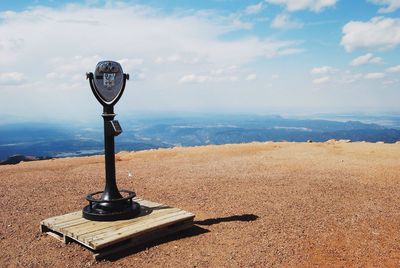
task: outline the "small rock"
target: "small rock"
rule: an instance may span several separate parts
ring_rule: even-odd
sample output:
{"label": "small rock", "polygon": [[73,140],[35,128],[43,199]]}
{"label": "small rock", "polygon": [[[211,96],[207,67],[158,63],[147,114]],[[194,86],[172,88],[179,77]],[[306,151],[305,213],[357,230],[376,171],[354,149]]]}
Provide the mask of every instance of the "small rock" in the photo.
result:
{"label": "small rock", "polygon": [[312,143],[314,141],[310,140],[307,140],[307,143]]}

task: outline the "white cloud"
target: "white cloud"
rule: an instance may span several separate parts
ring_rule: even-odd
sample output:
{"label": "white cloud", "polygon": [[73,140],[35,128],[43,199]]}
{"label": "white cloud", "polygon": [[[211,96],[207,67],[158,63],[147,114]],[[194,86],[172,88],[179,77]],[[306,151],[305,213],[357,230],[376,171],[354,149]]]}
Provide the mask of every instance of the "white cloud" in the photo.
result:
{"label": "white cloud", "polygon": [[320,66],[322,67],[317,67],[313,68],[310,72],[311,72],[311,74],[317,75],[322,74],[326,74],[334,72],[334,68],[333,68],[329,66]]}
{"label": "white cloud", "polygon": [[175,54],[171,55],[163,57],[160,56],[155,59],[155,63],[160,64],[173,63],[171,64],[178,63],[183,63],[187,64],[196,63],[199,61],[198,58],[196,58],[184,57],[178,54]]}
{"label": "white cloud", "polygon": [[279,49],[276,53],[272,54],[270,55],[272,56],[268,56],[269,54],[267,53],[267,57],[287,56],[290,55],[302,53],[306,50],[299,48],[282,48],[284,49]]}
{"label": "white cloud", "polygon": [[253,73],[251,74],[249,74],[246,78],[246,80],[251,81],[257,79],[257,75]]}
{"label": "white cloud", "polygon": [[[189,74],[182,76],[178,81],[179,84],[196,83],[215,82],[234,82],[239,81],[239,78],[235,75],[218,76],[212,75],[202,75],[192,74]],[[250,76],[247,76],[245,80],[253,80],[256,78],[250,77],[250,79],[247,79]]]}
{"label": "white cloud", "polygon": [[330,79],[330,80],[343,84],[350,84],[355,82],[362,83],[371,83],[367,80],[374,80],[381,79],[386,77],[386,74],[382,72],[359,73],[353,73],[349,70],[345,70],[347,71],[338,71],[336,75]]}
{"label": "white cloud", "polygon": [[398,66],[393,66],[386,69],[385,71],[391,73],[397,73],[399,72],[400,74],[400,65],[396,65]]}
{"label": "white cloud", "polygon": [[377,49],[388,49],[396,47],[400,44],[400,18],[395,18],[375,17],[366,22],[358,21],[351,21],[344,26],[342,30],[343,34],[341,44],[345,48],[348,53],[358,48]]}
{"label": "white cloud", "polygon": [[382,81],[382,84],[385,86],[391,86],[398,83],[400,81],[396,79],[397,80],[386,80]]}
{"label": "white cloud", "polygon": [[21,84],[26,81],[24,74],[19,72],[2,72],[4,73],[0,73],[0,85],[17,85]]}
{"label": "white cloud", "polygon": [[229,74],[236,73],[239,71],[239,67],[236,65],[230,65],[232,66],[223,67],[215,69],[211,71],[211,74],[216,76],[219,75]]}
{"label": "white cloud", "polygon": [[395,11],[400,8],[400,0],[368,0],[369,2],[382,6],[386,6],[381,8],[377,11],[380,13],[390,13]]}
{"label": "white cloud", "polygon": [[[239,76],[243,76],[244,73],[239,66],[235,65],[231,65],[229,66],[224,66],[216,69],[212,69],[211,71],[205,73],[199,74],[194,73],[183,75],[178,81],[179,84],[191,83],[218,82],[234,82],[239,81]],[[257,76],[254,74],[246,75],[245,80],[254,80]]]}
{"label": "white cloud", "polygon": [[282,13],[277,15],[272,22],[271,25],[272,28],[289,29],[295,29],[302,28],[304,24],[301,22],[296,20],[292,20],[290,16],[287,14]]}
{"label": "white cloud", "polygon": [[335,6],[335,5],[338,0],[265,0],[267,3],[285,6],[286,10],[290,11],[309,10],[313,11],[314,12],[319,12],[326,8]]}
{"label": "white cloud", "polygon": [[245,10],[245,13],[248,14],[256,14],[260,12],[263,8],[263,2],[260,2],[260,3],[252,5],[247,6]]}
{"label": "white cloud", "polygon": [[237,17],[232,20],[233,27],[234,26],[236,28],[240,29],[244,29],[248,30],[253,28],[253,24],[249,22],[246,22],[240,19],[240,17]]}
{"label": "white cloud", "polygon": [[228,81],[230,81],[234,82],[239,80],[240,79],[236,76],[229,76],[228,79]]}
{"label": "white cloud", "polygon": [[330,77],[328,76],[322,76],[324,77],[317,78],[313,80],[313,83],[316,84],[322,84],[326,83],[330,81]]}
{"label": "white cloud", "polygon": [[385,74],[383,73],[377,72],[373,72],[375,73],[368,73],[364,75],[364,78],[367,79],[380,79],[385,77]]}
{"label": "white cloud", "polygon": [[298,54],[304,52],[304,49],[300,48],[296,48],[295,46],[300,44],[302,42],[296,41],[285,41],[269,40],[267,44],[263,47],[263,55],[268,58]]}
{"label": "white cloud", "polygon": [[130,59],[128,58],[123,58],[118,60],[119,63],[125,66],[138,66],[143,65],[144,61],[143,59],[137,58]]}
{"label": "white cloud", "polygon": [[383,59],[380,57],[374,57],[368,62],[374,64],[378,64],[383,63]]}
{"label": "white cloud", "polygon": [[356,58],[351,61],[350,65],[355,66],[363,65],[369,63],[377,64],[382,63],[383,59],[379,57],[373,57],[375,56],[371,53],[367,53],[367,54],[360,56]]}
{"label": "white cloud", "polygon": [[178,83],[202,83],[206,81],[210,80],[210,77],[202,75],[188,74],[183,76],[179,79]]}
{"label": "white cloud", "polygon": [[64,78],[65,76],[66,75],[55,73],[57,72],[49,72],[51,73],[47,73],[46,76],[47,78],[52,79]]}
{"label": "white cloud", "polygon": [[359,73],[354,74],[348,71],[341,77],[340,82],[347,84],[350,84],[358,81],[362,79],[363,78],[363,74]]}

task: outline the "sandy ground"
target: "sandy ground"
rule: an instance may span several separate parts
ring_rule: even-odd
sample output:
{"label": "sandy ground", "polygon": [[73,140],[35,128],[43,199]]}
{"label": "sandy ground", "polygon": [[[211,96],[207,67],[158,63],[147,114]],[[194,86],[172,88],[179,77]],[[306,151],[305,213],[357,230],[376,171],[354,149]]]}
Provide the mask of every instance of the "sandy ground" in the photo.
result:
{"label": "sandy ground", "polygon": [[120,188],[133,189],[143,198],[181,208],[196,214],[196,227],[181,234],[163,239],[115,260],[96,262],[89,251],[74,243],[65,245],[50,236],[39,234],[39,222],[46,218],[78,210],[86,205],[84,197],[87,193],[103,189],[103,156],[72,158],[21,163],[15,166],[0,166],[0,267],[86,267],[90,266],[103,267],[245,267],[329,265],[334,266],[400,266],[400,144],[341,143],[331,142],[327,143],[259,143],[156,150],[132,153],[124,152],[117,155],[117,175]]}

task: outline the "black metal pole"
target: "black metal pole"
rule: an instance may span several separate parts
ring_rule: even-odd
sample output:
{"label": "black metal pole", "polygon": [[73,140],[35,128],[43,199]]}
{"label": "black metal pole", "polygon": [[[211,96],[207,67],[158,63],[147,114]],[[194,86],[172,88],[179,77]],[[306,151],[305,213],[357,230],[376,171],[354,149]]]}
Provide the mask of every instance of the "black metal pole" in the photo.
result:
{"label": "black metal pole", "polygon": [[[115,158],[115,150],[114,135],[107,130],[108,122],[113,120],[115,116],[113,109],[113,106],[104,106],[102,116],[104,120],[104,137],[105,159],[105,176],[106,182],[104,191],[102,195],[101,199],[109,201],[110,200],[122,198],[117,186],[116,181]],[[116,203],[104,203],[101,205],[110,207],[112,205],[119,205]]]}

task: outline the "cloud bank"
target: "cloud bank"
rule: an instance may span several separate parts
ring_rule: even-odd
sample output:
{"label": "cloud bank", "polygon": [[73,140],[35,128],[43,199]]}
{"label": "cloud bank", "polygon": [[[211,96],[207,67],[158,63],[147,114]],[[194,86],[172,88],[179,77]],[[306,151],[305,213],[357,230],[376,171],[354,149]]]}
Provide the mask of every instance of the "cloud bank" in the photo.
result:
{"label": "cloud bank", "polygon": [[366,22],[360,21],[351,21],[344,26],[342,30],[343,34],[341,44],[348,53],[358,48],[375,49],[383,50],[397,47],[400,43],[400,18],[395,18],[375,17]]}
{"label": "cloud bank", "polygon": [[[21,12],[8,11],[0,13],[0,82],[3,95],[15,99],[21,97],[18,103],[12,107],[4,97],[0,102],[1,105],[10,106],[10,110],[37,109],[58,110],[66,115],[69,106],[66,99],[74,99],[76,106],[97,108],[95,100],[89,106],[83,102],[91,97],[85,77],[85,72],[92,71],[98,61],[109,59],[120,61],[126,73],[130,73],[132,80],[128,83],[134,90],[127,90],[122,105],[127,109],[145,109],[149,106],[153,109],[192,109],[197,105],[218,107],[217,99],[211,97],[215,89],[224,92],[224,88],[245,88],[245,84],[256,79],[256,69],[250,67],[253,61],[269,59],[302,53],[301,41],[272,38],[262,38],[255,35],[226,39],[220,37],[225,34],[244,29],[231,14],[216,15],[212,12],[189,11],[167,14],[148,6],[107,3],[107,7],[91,7],[83,5],[68,5],[62,8],[35,7]],[[214,73],[219,69],[225,69],[236,65],[235,73]],[[26,92],[22,95],[11,88],[17,84]],[[256,13],[262,4],[248,8],[247,12]],[[208,85],[198,89],[198,84]],[[204,101],[197,101],[201,95]],[[191,93],[182,93],[181,89]]]}

